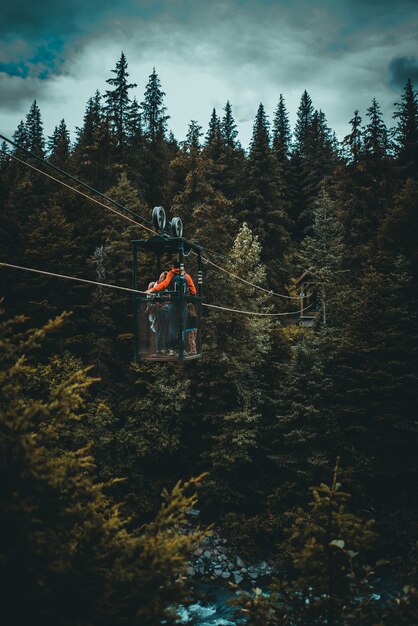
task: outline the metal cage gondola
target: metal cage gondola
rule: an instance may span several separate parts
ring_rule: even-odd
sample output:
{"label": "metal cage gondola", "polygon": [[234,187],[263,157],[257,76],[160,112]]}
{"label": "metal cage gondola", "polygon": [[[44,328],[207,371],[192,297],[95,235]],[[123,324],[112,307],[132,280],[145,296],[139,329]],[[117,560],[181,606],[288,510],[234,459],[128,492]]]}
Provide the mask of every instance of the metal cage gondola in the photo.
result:
{"label": "metal cage gondola", "polygon": [[[136,293],[133,296],[134,339],[134,359],[140,361],[154,361],[159,362],[192,360],[200,357],[202,344],[201,329],[201,316],[203,272],[201,247],[183,238],[183,228],[180,218],[172,218],[168,235],[166,227],[165,213],[163,207],[155,207],[153,213],[154,226],[161,232],[147,239],[132,241],[133,265],[133,288],[138,291],[142,286],[138,286],[138,249],[156,256],[156,276],[160,276],[162,259],[169,257],[178,259],[179,268],[177,289],[158,292],[149,295]],[[187,284],[183,260],[193,253],[196,254],[198,273],[195,296],[187,292]]]}

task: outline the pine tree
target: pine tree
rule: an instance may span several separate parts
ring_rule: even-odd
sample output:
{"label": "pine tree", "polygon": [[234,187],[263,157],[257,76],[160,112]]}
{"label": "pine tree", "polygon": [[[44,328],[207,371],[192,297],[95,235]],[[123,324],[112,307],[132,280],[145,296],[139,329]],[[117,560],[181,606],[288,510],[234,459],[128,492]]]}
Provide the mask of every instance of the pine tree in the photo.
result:
{"label": "pine tree", "polygon": [[359,115],[359,111],[355,109],[354,116],[350,121],[351,127],[351,133],[343,138],[343,148],[346,148],[348,155],[347,155],[349,162],[355,165],[359,162],[364,155],[362,126],[361,128],[362,119]]}
{"label": "pine tree", "polygon": [[128,64],[123,51],[119,60],[116,64],[116,68],[112,72],[116,77],[105,80],[113,89],[106,91],[104,97],[106,104],[104,109],[108,117],[112,129],[115,134],[118,148],[122,148],[125,144],[126,139],[130,105],[129,90],[137,87],[137,83],[128,83],[129,74],[127,70]]}
{"label": "pine tree", "polygon": [[4,140],[0,145],[0,172],[2,172],[10,162],[10,159],[8,155],[9,153],[9,149],[8,145]]}
{"label": "pine tree", "polygon": [[[211,365],[212,379],[210,393],[215,393],[218,398],[206,411],[211,427],[203,457],[209,464],[210,477],[205,490],[208,506],[227,511],[238,502],[246,500],[244,509],[250,509],[253,505],[255,476],[260,422],[260,409],[266,360],[269,353],[271,324],[269,318],[246,315],[237,324],[237,319],[226,312],[214,310],[210,314],[206,323],[206,341],[211,347],[212,357],[209,351],[203,373],[204,377],[196,391],[198,405],[203,402],[207,403],[207,392],[201,398],[207,379],[205,373]],[[266,284],[266,269],[260,261],[261,251],[260,244],[247,225],[243,224],[236,238],[225,268],[244,279],[259,284]],[[234,308],[255,311],[268,311],[265,294],[249,287],[236,284],[235,289],[228,290],[229,296],[228,305]],[[209,292],[218,303],[217,294],[225,294],[224,280],[218,273],[218,269],[210,279]]]}
{"label": "pine tree", "polygon": [[43,126],[41,118],[40,110],[37,104],[36,100],[34,100],[26,117],[25,126],[27,141],[27,149],[33,153],[43,158],[45,155],[45,142],[43,134]]}
{"label": "pine tree", "polygon": [[185,143],[184,147],[190,155],[194,150],[197,154],[200,150],[201,146],[200,138],[202,135],[202,128],[195,120],[191,120],[189,125]]}
{"label": "pine tree", "polygon": [[284,191],[285,183],[277,162],[270,147],[269,127],[267,118],[262,104],[260,104],[255,120],[249,154],[246,166],[246,182],[241,211],[238,216],[240,220],[247,221],[250,227],[259,238],[262,248],[262,260],[266,263],[270,261],[270,284],[277,289],[283,279],[283,274],[279,263],[287,251],[289,243],[289,228],[290,224],[285,208]]}
{"label": "pine tree", "polygon": [[20,147],[25,149],[29,149],[29,140],[26,127],[24,122],[22,119],[13,135],[13,139],[16,144]]}
{"label": "pine tree", "polygon": [[238,195],[237,191],[242,187],[242,183],[244,179],[245,155],[238,138],[238,134],[237,127],[232,112],[232,108],[228,100],[224,108],[224,115],[221,121],[221,133],[223,144],[223,155],[220,164],[222,166],[219,172],[218,181],[219,188],[228,200],[233,203],[233,211],[235,215],[239,209]]}
{"label": "pine tree", "polygon": [[314,110],[310,95],[305,91],[302,95],[297,115],[297,120],[294,133],[294,148],[291,159],[290,182],[290,200],[291,204],[290,215],[296,225],[295,234],[297,239],[301,239],[304,235],[308,234],[312,224],[314,205],[322,183],[331,173],[336,163],[336,140],[327,124],[325,115],[322,111]]}
{"label": "pine tree", "polygon": [[166,113],[166,108],[164,105],[164,97],[166,94],[162,91],[159,78],[154,68],[152,73],[149,77],[144,96],[144,100],[141,104],[146,135],[149,141],[153,143],[164,138],[167,130],[167,121],[169,117]]}
{"label": "pine tree", "polygon": [[309,155],[311,147],[311,136],[314,113],[314,108],[310,97],[306,90],[302,94],[299,107],[297,113],[297,119],[294,131],[294,148],[297,154],[302,158],[306,157]]}
{"label": "pine tree", "polygon": [[382,117],[380,106],[374,97],[371,105],[367,110],[366,114],[370,121],[364,128],[364,144],[366,157],[378,164],[387,157],[389,145],[387,129]]}
{"label": "pine tree", "polygon": [[94,138],[94,134],[101,122],[103,115],[101,104],[101,94],[97,89],[93,98],[89,98],[87,103],[84,115],[83,126],[82,128],[77,128],[77,147],[83,147],[90,146],[93,142]]}
{"label": "pine tree", "polygon": [[406,166],[412,175],[416,174],[418,166],[418,95],[413,86],[412,81],[408,78],[400,103],[396,103],[394,117],[397,121],[396,132],[395,130],[396,152],[399,162],[402,166]]}
{"label": "pine tree", "polygon": [[228,100],[224,109],[225,112],[221,122],[221,129],[222,135],[226,149],[234,150],[241,148],[237,139],[238,135],[237,127],[234,119],[232,113],[232,108]]}
{"label": "pine tree", "polygon": [[280,94],[279,102],[276,109],[275,113],[273,129],[273,134],[272,147],[278,161],[283,164],[287,164],[290,155],[291,139],[291,130],[284,99],[282,94]]}
{"label": "pine tree", "polygon": [[327,324],[329,314],[328,310],[330,302],[336,298],[344,283],[344,276],[346,272],[344,268],[345,248],[342,238],[341,228],[336,219],[333,203],[325,186],[323,186],[317,199],[313,217],[312,234],[305,237],[302,242],[297,255],[298,262],[301,272],[307,272],[309,279],[318,291],[322,314],[322,323]]}
{"label": "pine tree", "polygon": [[213,109],[205,141],[205,147],[204,152],[207,158],[211,159],[216,164],[220,163],[223,153],[223,140],[221,132],[221,122],[214,109]]}
{"label": "pine tree", "polygon": [[232,213],[232,204],[225,197],[218,187],[220,167],[216,164],[190,142],[196,143],[200,132],[200,127],[196,127],[193,123],[189,128],[189,138],[183,148],[187,151],[179,155],[170,165],[177,171],[177,175],[185,177],[183,188],[173,197],[172,211],[183,219],[186,227],[189,223],[193,229],[193,239],[197,241],[202,245],[212,248],[215,241],[215,248],[221,251],[228,249],[232,243],[235,224]]}
{"label": "pine tree", "polygon": [[48,142],[48,149],[50,153],[50,159],[53,164],[64,168],[67,164],[70,154],[70,135],[65,123],[64,119],[62,119],[59,125],[55,127],[54,131]]}
{"label": "pine tree", "polygon": [[169,164],[171,156],[170,148],[166,140],[168,114],[164,105],[165,92],[162,91],[159,78],[154,68],[146,87],[143,101],[141,105],[143,113],[143,120],[146,143],[143,159],[144,167],[143,171],[145,180],[147,184],[146,195],[146,201],[150,206],[165,205],[170,188],[169,171]]}

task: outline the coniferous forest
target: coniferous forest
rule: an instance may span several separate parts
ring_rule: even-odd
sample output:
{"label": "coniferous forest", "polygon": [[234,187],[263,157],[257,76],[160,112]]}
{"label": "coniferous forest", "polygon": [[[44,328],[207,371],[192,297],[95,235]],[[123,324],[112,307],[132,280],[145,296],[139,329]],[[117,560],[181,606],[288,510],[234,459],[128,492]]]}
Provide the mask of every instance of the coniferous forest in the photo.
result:
{"label": "coniferous forest", "polygon": [[[212,114],[205,129],[192,119],[184,142],[169,133],[164,88],[154,68],[140,102],[124,53],[109,74],[108,89],[89,98],[73,142],[64,118],[49,137],[45,137],[41,112],[35,100],[9,143],[2,142],[0,156],[0,262],[127,287],[132,285],[131,240],[150,236],[143,229],[40,173],[40,169],[93,197],[98,196],[47,167],[49,162],[148,220],[155,205],[184,220],[185,237],[204,247],[204,296],[207,303],[255,313],[291,313],[283,316],[256,316],[206,308],[202,314],[203,358],[183,363],[133,362],[132,294],[1,266],[2,297],[0,458],[1,462],[1,623],[8,626],[135,626],[179,623],[176,606],[193,601],[195,581],[188,574],[192,555],[215,528],[249,563],[264,559],[274,564],[274,576],[255,589],[235,589],[236,623],[272,626],[283,624],[352,624],[408,626],[418,623],[417,558],[418,306],[418,93],[409,79],[393,107],[393,126],[388,128],[372,92],[365,116],[354,110],[347,136],[340,141],[305,90],[292,129],[284,94],[270,116],[260,103],[248,151],[241,146],[231,102]],[[294,312],[299,309],[301,275],[315,293],[315,314],[306,326]],[[143,253],[138,258],[141,290],[156,278],[152,261]],[[200,511],[198,525],[189,523],[189,509]],[[192,258],[185,266],[196,282],[196,266]]]}

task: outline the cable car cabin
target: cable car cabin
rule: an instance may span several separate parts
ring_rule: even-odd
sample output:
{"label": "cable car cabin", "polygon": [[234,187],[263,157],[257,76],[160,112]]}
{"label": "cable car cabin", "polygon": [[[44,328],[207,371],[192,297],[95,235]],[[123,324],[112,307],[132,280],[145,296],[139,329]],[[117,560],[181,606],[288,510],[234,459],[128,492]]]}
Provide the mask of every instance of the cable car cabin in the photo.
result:
{"label": "cable car cabin", "polygon": [[[148,289],[148,279],[153,278],[157,281],[162,271],[170,267],[161,268],[161,260],[171,256],[173,265],[177,260],[178,268],[168,286],[162,290],[148,294],[133,294],[134,340],[135,360],[160,362],[192,360],[201,357],[201,315],[202,293],[202,250],[199,246],[188,241],[181,236],[171,237],[163,232],[146,240],[132,241],[133,259],[133,288],[144,291]],[[153,277],[138,277],[137,257],[139,248],[154,255],[156,260],[155,273]],[[196,286],[196,295],[191,294],[184,267],[184,260],[193,253],[197,255],[198,278]]]}
{"label": "cable car cabin", "polygon": [[300,309],[299,324],[304,327],[313,327],[320,315],[320,308],[317,291],[316,282],[313,276],[309,272],[305,272],[296,280],[296,284],[299,286],[300,292]]}

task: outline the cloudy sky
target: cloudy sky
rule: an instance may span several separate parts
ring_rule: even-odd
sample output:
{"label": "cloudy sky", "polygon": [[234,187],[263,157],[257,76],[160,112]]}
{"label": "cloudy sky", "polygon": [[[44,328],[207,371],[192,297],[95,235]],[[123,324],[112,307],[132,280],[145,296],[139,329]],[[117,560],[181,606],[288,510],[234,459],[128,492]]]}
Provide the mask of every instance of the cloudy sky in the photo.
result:
{"label": "cloudy sky", "polygon": [[315,107],[324,111],[331,126],[341,138],[348,130],[348,121],[357,107],[363,117],[374,96],[381,105],[387,123],[391,124],[392,108],[409,76],[418,88],[418,0],[212,0],[36,0],[9,0],[0,9],[0,132],[10,137],[34,100],[38,101],[47,135],[63,117],[71,131],[81,125],[86,102],[96,89],[103,93],[122,50],[128,59],[130,79],[139,85],[133,92],[141,102],[149,74],[155,66],[166,95],[170,126],[178,140],[184,139],[190,119],[196,119],[205,130],[213,107],[220,113],[228,99],[232,105],[242,144],[247,148],[258,103],[263,102],[271,120],[279,97],[282,92],[293,124],[302,91],[307,88]]}

